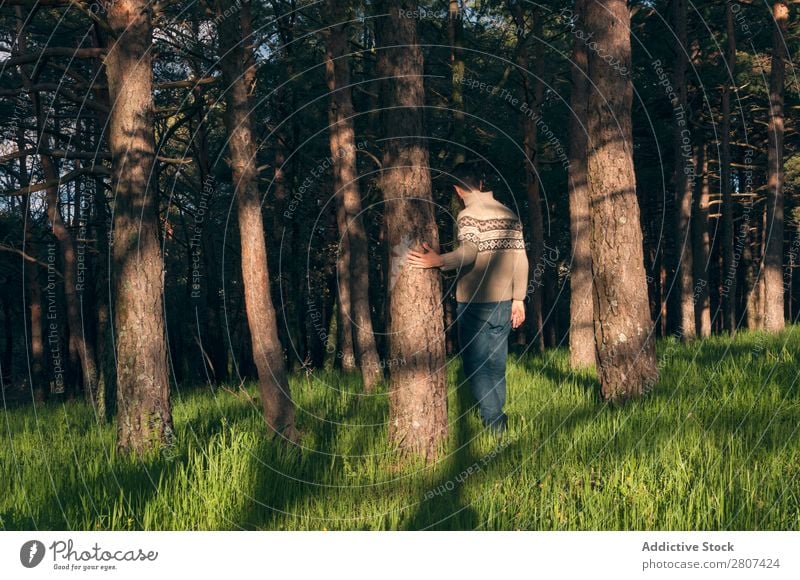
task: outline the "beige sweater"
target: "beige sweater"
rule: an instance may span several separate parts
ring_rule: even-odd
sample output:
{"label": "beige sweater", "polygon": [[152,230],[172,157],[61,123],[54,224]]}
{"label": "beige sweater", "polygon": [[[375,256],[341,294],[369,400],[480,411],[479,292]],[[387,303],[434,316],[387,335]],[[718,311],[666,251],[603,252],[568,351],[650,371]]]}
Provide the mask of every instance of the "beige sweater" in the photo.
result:
{"label": "beige sweater", "polygon": [[441,255],[443,271],[460,270],[456,288],[456,298],[458,302],[492,302],[510,300],[521,300],[525,299],[528,280],[528,262],[520,220],[514,212],[494,198],[492,192],[482,192],[472,191],[464,196],[465,209],[459,213],[457,219],[459,247],[455,250]]}

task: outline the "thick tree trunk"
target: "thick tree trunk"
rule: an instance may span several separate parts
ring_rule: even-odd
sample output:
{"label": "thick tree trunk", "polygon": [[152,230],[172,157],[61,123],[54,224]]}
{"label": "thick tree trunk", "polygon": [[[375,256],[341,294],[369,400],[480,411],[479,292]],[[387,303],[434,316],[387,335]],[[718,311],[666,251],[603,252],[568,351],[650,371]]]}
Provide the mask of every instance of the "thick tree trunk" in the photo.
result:
{"label": "thick tree trunk", "polygon": [[291,398],[283,351],[278,338],[276,316],[270,292],[265,234],[258,186],[255,143],[252,132],[248,91],[244,68],[247,58],[242,47],[241,26],[237,17],[224,16],[225,6],[218,0],[217,9],[219,17],[220,63],[225,88],[225,115],[231,169],[235,192],[239,226],[245,305],[254,361],[257,368],[262,401],[266,422],[275,433],[293,441],[297,439],[294,404]]}
{"label": "thick tree trunk", "polygon": [[[591,259],[589,192],[587,170],[588,138],[587,131],[588,77],[588,55],[585,43],[574,38],[571,68],[572,87],[570,106],[572,113],[570,120],[570,159],[568,180],[570,231],[572,250],[570,277],[570,333],[569,337],[570,361],[572,368],[595,367],[594,324]],[[576,0],[574,24],[584,31],[585,0]]]}
{"label": "thick tree trunk", "polygon": [[723,270],[721,278],[721,291],[723,302],[723,326],[729,333],[736,333],[736,315],[737,279],[734,252],[734,234],[730,147],[730,106],[731,94],[735,80],[735,68],[736,46],[734,20],[731,3],[726,2],[725,6],[727,38],[726,55],[726,69],[722,100],[720,179],[722,198],[722,244]]}
{"label": "thick tree trunk", "polygon": [[[596,52],[589,52],[589,72],[592,83],[588,102],[589,152],[588,169],[591,198],[591,242],[595,308],[595,338],[601,388],[604,399],[625,399],[645,393],[658,378],[644,267],[642,237],[632,154],[631,106],[633,89],[630,77],[622,75]],[[599,46],[603,46],[614,61],[631,71],[630,14],[625,0],[605,0],[587,3],[586,18],[587,28]]]}
{"label": "thick tree trunk", "polygon": [[765,330],[774,332],[782,330],[785,324],[784,311],[783,243],[784,231],[783,175],[784,101],[784,74],[786,54],[785,49],[786,36],[788,25],[788,6],[786,2],[778,0],[773,3],[773,17],[776,24],[773,34],[770,86],[770,107],[768,128],[767,211],[766,243],[764,265],[764,290]]}
{"label": "thick tree trunk", "polygon": [[697,160],[695,164],[697,171],[695,184],[691,227],[692,231],[694,282],[694,299],[696,334],[702,337],[710,337],[711,329],[709,282],[708,270],[710,263],[710,239],[708,222],[710,189],[708,170],[707,144],[697,145]]}
{"label": "thick tree trunk", "polygon": [[676,302],[679,306],[680,338],[685,341],[693,339],[696,335],[694,308],[693,257],[690,229],[692,206],[692,184],[687,175],[694,174],[691,138],[688,121],[686,71],[688,57],[686,11],[686,0],[673,0],[676,36],[674,75],[674,88],[677,94],[677,102],[673,102],[674,156],[674,175],[675,195],[678,268],[677,272],[679,296]]}
{"label": "thick tree trunk", "polygon": [[405,451],[419,452],[433,461],[447,432],[446,367],[440,273],[434,269],[416,269],[404,265],[405,254],[411,248],[420,249],[423,242],[438,250],[439,240],[432,199],[428,149],[422,137],[425,133],[422,107],[424,103],[423,56],[417,41],[416,19],[402,16],[401,9],[411,13],[418,8],[416,2],[404,0],[382,0],[377,7],[380,14],[389,13],[381,21],[378,75],[388,79],[383,86],[385,112],[384,125],[387,138],[383,159],[382,191],[384,196],[387,240],[390,251],[389,268],[389,317],[390,403],[389,438]]}
{"label": "thick tree trunk", "polygon": [[360,367],[365,391],[371,392],[383,377],[375,341],[369,299],[369,262],[367,237],[362,217],[361,193],[359,189],[356,153],[357,149],[353,121],[354,112],[350,84],[350,71],[347,41],[347,28],[345,24],[351,17],[347,8],[341,1],[327,0],[327,10],[332,26],[329,30],[327,38],[326,71],[327,82],[330,95],[329,121],[330,125],[330,147],[333,160],[333,185],[338,206],[343,210],[344,231],[340,230],[340,236],[349,240],[349,271],[350,301],[352,320],[344,323],[351,324],[357,361]]}
{"label": "thick tree trunk", "polygon": [[113,258],[115,340],[117,352],[118,449],[138,453],[173,442],[173,434],[165,327],[163,313],[163,287],[164,265],[159,242],[158,199],[156,187],[151,178],[155,157],[153,125],[151,8],[147,0],[107,0],[105,4],[109,23],[116,39],[105,60],[112,111],[109,121],[108,140],[112,156],[114,193]]}

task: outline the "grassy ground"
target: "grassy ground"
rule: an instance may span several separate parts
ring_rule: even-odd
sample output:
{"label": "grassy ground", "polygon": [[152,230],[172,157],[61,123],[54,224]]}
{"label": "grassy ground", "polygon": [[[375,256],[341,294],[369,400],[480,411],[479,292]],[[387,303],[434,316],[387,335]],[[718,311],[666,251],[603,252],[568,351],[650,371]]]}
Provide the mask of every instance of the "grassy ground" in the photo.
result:
{"label": "grassy ground", "polygon": [[727,530],[800,529],[800,392],[798,388],[800,327],[791,327],[779,337],[741,332],[736,339],[714,338],[686,346],[668,340],[658,344],[662,380],[651,396],[619,409],[598,402],[592,376],[569,373],[564,350],[513,360],[508,370],[510,435],[500,442],[481,430],[465,388],[457,387],[462,376],[457,359],[450,366],[450,440],[441,460],[429,467],[419,464],[400,465],[386,442],[387,399],[383,391],[372,397],[360,396],[357,378],[330,373],[292,379],[303,432],[302,449],[277,446],[267,440],[254,385],[240,391],[209,387],[177,390],[173,401],[177,441],[175,448],[140,461],[115,454],[113,426],[98,426],[87,406],[77,403],[4,411],[0,452],[0,528],[9,529],[480,529],[626,529]]}

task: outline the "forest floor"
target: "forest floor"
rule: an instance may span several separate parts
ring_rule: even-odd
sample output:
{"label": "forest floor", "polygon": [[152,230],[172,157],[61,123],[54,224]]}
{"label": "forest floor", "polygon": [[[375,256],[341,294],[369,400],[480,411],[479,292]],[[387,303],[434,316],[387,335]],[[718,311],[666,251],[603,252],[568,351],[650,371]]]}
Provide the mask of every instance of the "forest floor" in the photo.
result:
{"label": "forest floor", "polygon": [[569,372],[567,351],[559,348],[537,356],[514,357],[508,372],[510,434],[500,441],[481,429],[456,358],[450,365],[450,434],[445,452],[435,464],[401,463],[386,439],[388,403],[384,388],[372,397],[361,394],[359,378],[332,372],[292,377],[302,437],[301,448],[277,445],[268,439],[254,385],[228,388],[193,387],[176,390],[172,401],[177,442],[172,449],[138,460],[116,455],[114,425],[98,425],[89,407],[81,402],[10,409],[3,413],[3,430],[11,437],[0,448],[0,529],[138,530],[255,529],[334,529],[733,530],[800,529],[800,366],[800,326],[792,326],[780,335],[740,332],[735,339],[715,337],[684,346],[670,339],[657,343],[662,380],[647,397],[619,408],[599,401],[593,375]]}

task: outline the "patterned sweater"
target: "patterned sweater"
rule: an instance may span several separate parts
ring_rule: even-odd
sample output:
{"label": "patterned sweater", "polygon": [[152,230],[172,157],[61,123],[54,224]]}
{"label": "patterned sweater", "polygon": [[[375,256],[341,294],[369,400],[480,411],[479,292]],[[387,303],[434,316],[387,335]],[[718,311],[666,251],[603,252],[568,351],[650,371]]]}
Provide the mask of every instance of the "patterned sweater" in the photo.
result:
{"label": "patterned sweater", "polygon": [[492,192],[471,191],[464,196],[465,209],[459,213],[457,219],[459,247],[454,251],[441,255],[443,271],[460,270],[456,288],[456,298],[458,302],[492,302],[510,300],[521,300],[525,299],[528,280],[528,262],[521,224],[516,214],[493,197]]}

